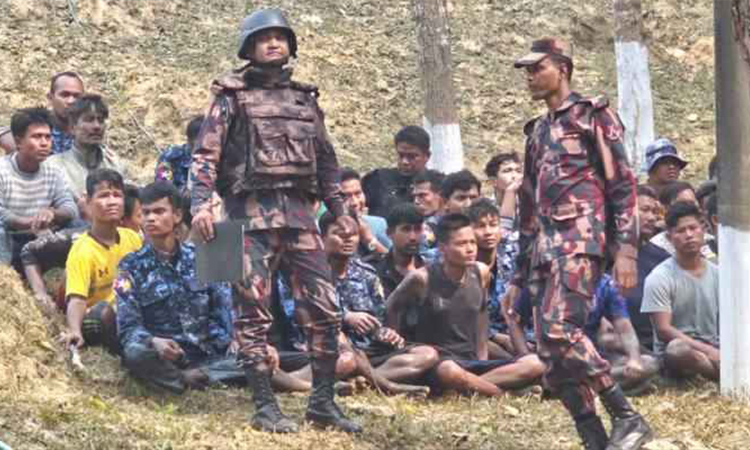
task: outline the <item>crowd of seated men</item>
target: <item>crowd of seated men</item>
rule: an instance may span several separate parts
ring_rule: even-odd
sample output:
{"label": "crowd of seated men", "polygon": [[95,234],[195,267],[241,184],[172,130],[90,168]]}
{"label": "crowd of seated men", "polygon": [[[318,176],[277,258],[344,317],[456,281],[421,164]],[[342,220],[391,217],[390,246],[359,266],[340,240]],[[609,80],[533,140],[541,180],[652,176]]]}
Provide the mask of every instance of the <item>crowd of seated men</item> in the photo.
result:
{"label": "crowd of seated men", "polygon": [[[40,306],[52,313],[65,314],[67,347],[101,345],[117,356],[135,378],[176,393],[220,383],[246,384],[246,374],[236,365],[230,284],[201,282],[196,273],[196,248],[189,232],[189,176],[192,149],[204,117],[192,117],[186,128],[186,144],[166,148],[157,160],[154,181],[142,188],[125,182],[131,177],[114,150],[105,146],[109,107],[100,95],[84,92],[83,81],[76,73],[66,72],[53,76],[48,96],[49,108],[22,108],[12,115],[9,131],[0,134],[0,144],[8,153],[0,159],[0,245],[3,262],[11,265],[26,279]],[[332,214],[320,208],[318,225],[331,269],[342,321],[337,392],[350,394],[362,382],[386,393],[437,394],[448,391],[494,396],[539,385],[546,368],[537,355],[531,313],[534,300],[527,291],[511,309],[503,310],[502,301],[514,271],[519,245],[517,194],[522,178],[522,161],[515,152],[500,152],[487,163],[484,173],[492,183],[488,193],[470,169],[448,174],[425,168],[430,156],[430,137],[422,128],[408,125],[394,134],[396,168],[378,168],[362,176],[354,169],[341,169],[341,186],[347,208],[360,224],[356,231],[339,228]],[[612,365],[614,377],[632,394],[653,390],[655,376],[719,378],[717,196],[714,161],[708,180],[697,189],[679,177],[687,163],[670,140],[658,139],[646,151],[647,182],[637,188],[640,235],[637,286],[623,293],[610,275],[601,276],[584,331]],[[282,392],[311,390],[310,358],[303,329],[296,322],[294,295],[289,281],[279,277],[274,281],[274,325],[268,351],[273,386]],[[64,268],[64,284],[57,292],[49,292],[42,275],[53,267]]]}

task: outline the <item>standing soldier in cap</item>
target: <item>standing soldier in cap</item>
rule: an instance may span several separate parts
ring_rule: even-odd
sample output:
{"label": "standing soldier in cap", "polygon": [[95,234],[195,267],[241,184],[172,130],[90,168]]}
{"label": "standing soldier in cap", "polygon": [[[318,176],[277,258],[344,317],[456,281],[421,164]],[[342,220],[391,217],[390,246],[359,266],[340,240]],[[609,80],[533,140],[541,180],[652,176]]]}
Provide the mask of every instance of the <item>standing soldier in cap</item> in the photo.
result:
{"label": "standing soldier in cap", "polygon": [[[521,242],[517,270],[503,307],[509,321],[515,319],[512,308],[526,279],[534,299],[534,317],[540,357],[549,365],[545,380],[551,390],[557,394],[574,419],[579,433],[587,450],[635,450],[652,438],[652,432],[645,420],[634,410],[610,375],[610,365],[597,352],[582,328],[593,305],[593,297],[608,254],[614,255],[613,276],[624,290],[635,285],[638,231],[635,217],[636,181],[626,159],[622,141],[623,128],[616,114],[608,108],[608,101],[602,97],[588,98],[570,90],[573,63],[568,45],[557,39],[545,38],[532,43],[531,53],[515,61],[515,68],[525,68],[528,86],[533,100],[545,100],[549,112],[529,122],[524,129],[527,138],[523,181],[520,193]],[[598,393],[614,422],[609,439],[595,410],[594,393]]]}
{"label": "standing soldier in cap", "polygon": [[361,427],[345,417],[334,401],[334,378],[340,321],[330,269],[316,225],[313,203],[316,197],[322,198],[343,229],[356,229],[355,219],[346,214],[338,180],[339,167],[317,100],[318,88],[292,81],[288,60],[297,53],[296,35],[280,10],[261,9],[246,17],[241,25],[238,57],[250,61],[246,66],[217,78],[212,85],[213,99],[198,137],[192,164],[192,201],[193,225],[207,241],[215,237],[210,201],[214,189],[222,196],[229,219],[245,221],[244,251],[245,257],[244,279],[233,286],[235,340],[239,345],[239,362],[245,367],[256,410],[251,424],[258,429],[279,432],[296,432],[298,426],[281,412],[269,384],[274,361],[269,356],[266,335],[273,321],[270,308],[272,291],[271,276],[277,267],[288,274],[298,304],[297,315],[305,328],[312,354],[313,388],[305,418],[315,425],[351,432],[361,432]]}

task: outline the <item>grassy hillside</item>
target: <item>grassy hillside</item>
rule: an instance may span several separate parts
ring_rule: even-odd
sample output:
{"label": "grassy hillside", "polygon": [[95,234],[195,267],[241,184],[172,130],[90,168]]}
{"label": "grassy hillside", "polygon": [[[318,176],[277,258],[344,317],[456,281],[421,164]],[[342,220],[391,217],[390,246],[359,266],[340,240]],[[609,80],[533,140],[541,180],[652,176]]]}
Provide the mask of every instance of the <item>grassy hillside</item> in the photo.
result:
{"label": "grassy hillside", "polygon": [[[287,10],[300,38],[300,56],[296,77],[319,85],[328,125],[343,163],[364,169],[392,163],[392,136],[401,126],[421,122],[422,97],[416,57],[416,38],[408,1],[386,0],[280,0],[276,2],[228,0],[217,2],[134,0],[76,0],[75,19],[67,0],[6,0],[11,5],[0,25],[0,73],[0,121],[7,122],[14,108],[43,103],[49,77],[55,72],[72,69],[81,72],[89,90],[105,94],[112,106],[110,145],[129,158],[147,174],[158,148],[181,140],[186,119],[207,107],[207,87],[214,76],[241,63],[235,56],[237,27],[242,16],[260,5],[278,5]],[[521,73],[511,68],[513,59],[527,50],[532,39],[545,35],[559,35],[574,43],[576,60],[575,87],[588,94],[607,93],[616,106],[616,90],[610,0],[555,2],[547,0],[465,0],[452,2],[452,44],[463,138],[470,167],[480,167],[498,149],[521,149],[523,123],[538,112],[542,105],[529,102]],[[702,179],[706,162],[714,152],[712,4],[705,0],[644,0],[645,25],[649,35],[657,133],[671,138],[697,162],[687,169],[687,176]]]}
{"label": "grassy hillside", "polygon": [[[435,402],[384,397],[372,392],[341,401],[368,430],[359,438],[305,429],[299,436],[269,436],[249,429],[250,401],[245,391],[233,389],[194,392],[181,397],[151,393],[127,377],[114,359],[97,350],[84,351],[85,374],[72,372],[57,341],[63,320],[44,318],[13,272],[0,268],[0,439],[18,449],[119,449],[190,450],[268,448],[412,449],[580,449],[573,428],[559,404],[532,398],[477,399],[449,398]],[[6,123],[15,108],[43,104],[49,76],[58,71],[77,70],[84,76],[89,91],[103,93],[112,109],[109,144],[136,167],[144,180],[150,176],[158,148],[180,141],[186,120],[206,107],[208,85],[215,75],[236,66],[236,27],[245,13],[270,2],[230,0],[207,2],[180,0],[4,0],[0,30],[0,123]],[[420,123],[422,100],[416,57],[416,37],[407,0],[280,0],[274,3],[288,10],[299,35],[301,57],[297,69],[298,79],[319,84],[330,130],[343,163],[362,169],[391,163],[391,136],[402,125]],[[471,168],[481,167],[495,150],[521,148],[521,124],[542,109],[528,100],[522,77],[510,66],[536,36],[559,35],[572,41],[576,49],[575,85],[584,93],[606,93],[617,103],[609,1],[463,0],[452,2],[453,49],[463,137]],[[658,133],[672,138],[696,162],[687,169],[690,178],[703,179],[707,162],[714,151],[712,4],[705,0],[647,0],[643,2],[650,47]],[[750,444],[750,408],[719,397],[714,384],[700,383],[666,388],[656,395],[634,401],[653,424],[660,437],[650,450],[746,449]],[[283,408],[298,418],[304,413],[304,396],[282,395]]]}

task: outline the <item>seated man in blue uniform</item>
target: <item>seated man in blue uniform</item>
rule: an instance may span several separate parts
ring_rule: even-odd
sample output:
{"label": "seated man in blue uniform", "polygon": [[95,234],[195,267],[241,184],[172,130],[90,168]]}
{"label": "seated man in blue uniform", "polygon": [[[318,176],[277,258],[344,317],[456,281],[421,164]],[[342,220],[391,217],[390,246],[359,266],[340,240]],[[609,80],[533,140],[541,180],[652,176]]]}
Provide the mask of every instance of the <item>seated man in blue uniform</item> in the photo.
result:
{"label": "seated man in blue uniform", "polygon": [[228,286],[221,283],[207,284],[200,282],[196,277],[195,249],[192,244],[176,241],[174,228],[181,223],[180,193],[171,183],[160,181],[145,187],[141,193],[143,227],[149,242],[139,250],[128,255],[121,262],[115,287],[118,309],[117,324],[124,365],[138,378],[177,393],[190,389],[202,388],[214,383],[244,381],[245,375],[229,351],[232,333],[231,316],[231,294]]}

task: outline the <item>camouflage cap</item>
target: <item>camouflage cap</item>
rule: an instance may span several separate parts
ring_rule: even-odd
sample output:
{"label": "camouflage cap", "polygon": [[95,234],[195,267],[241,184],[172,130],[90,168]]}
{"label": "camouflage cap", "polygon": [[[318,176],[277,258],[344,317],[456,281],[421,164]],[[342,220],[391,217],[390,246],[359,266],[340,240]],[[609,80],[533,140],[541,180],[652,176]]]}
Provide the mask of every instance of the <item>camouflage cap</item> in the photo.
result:
{"label": "camouflage cap", "polygon": [[570,45],[566,42],[562,40],[554,38],[543,38],[532,42],[531,52],[520,58],[515,61],[514,66],[516,68],[526,67],[537,63],[549,55],[554,54],[565,57],[572,60],[572,51]]}

